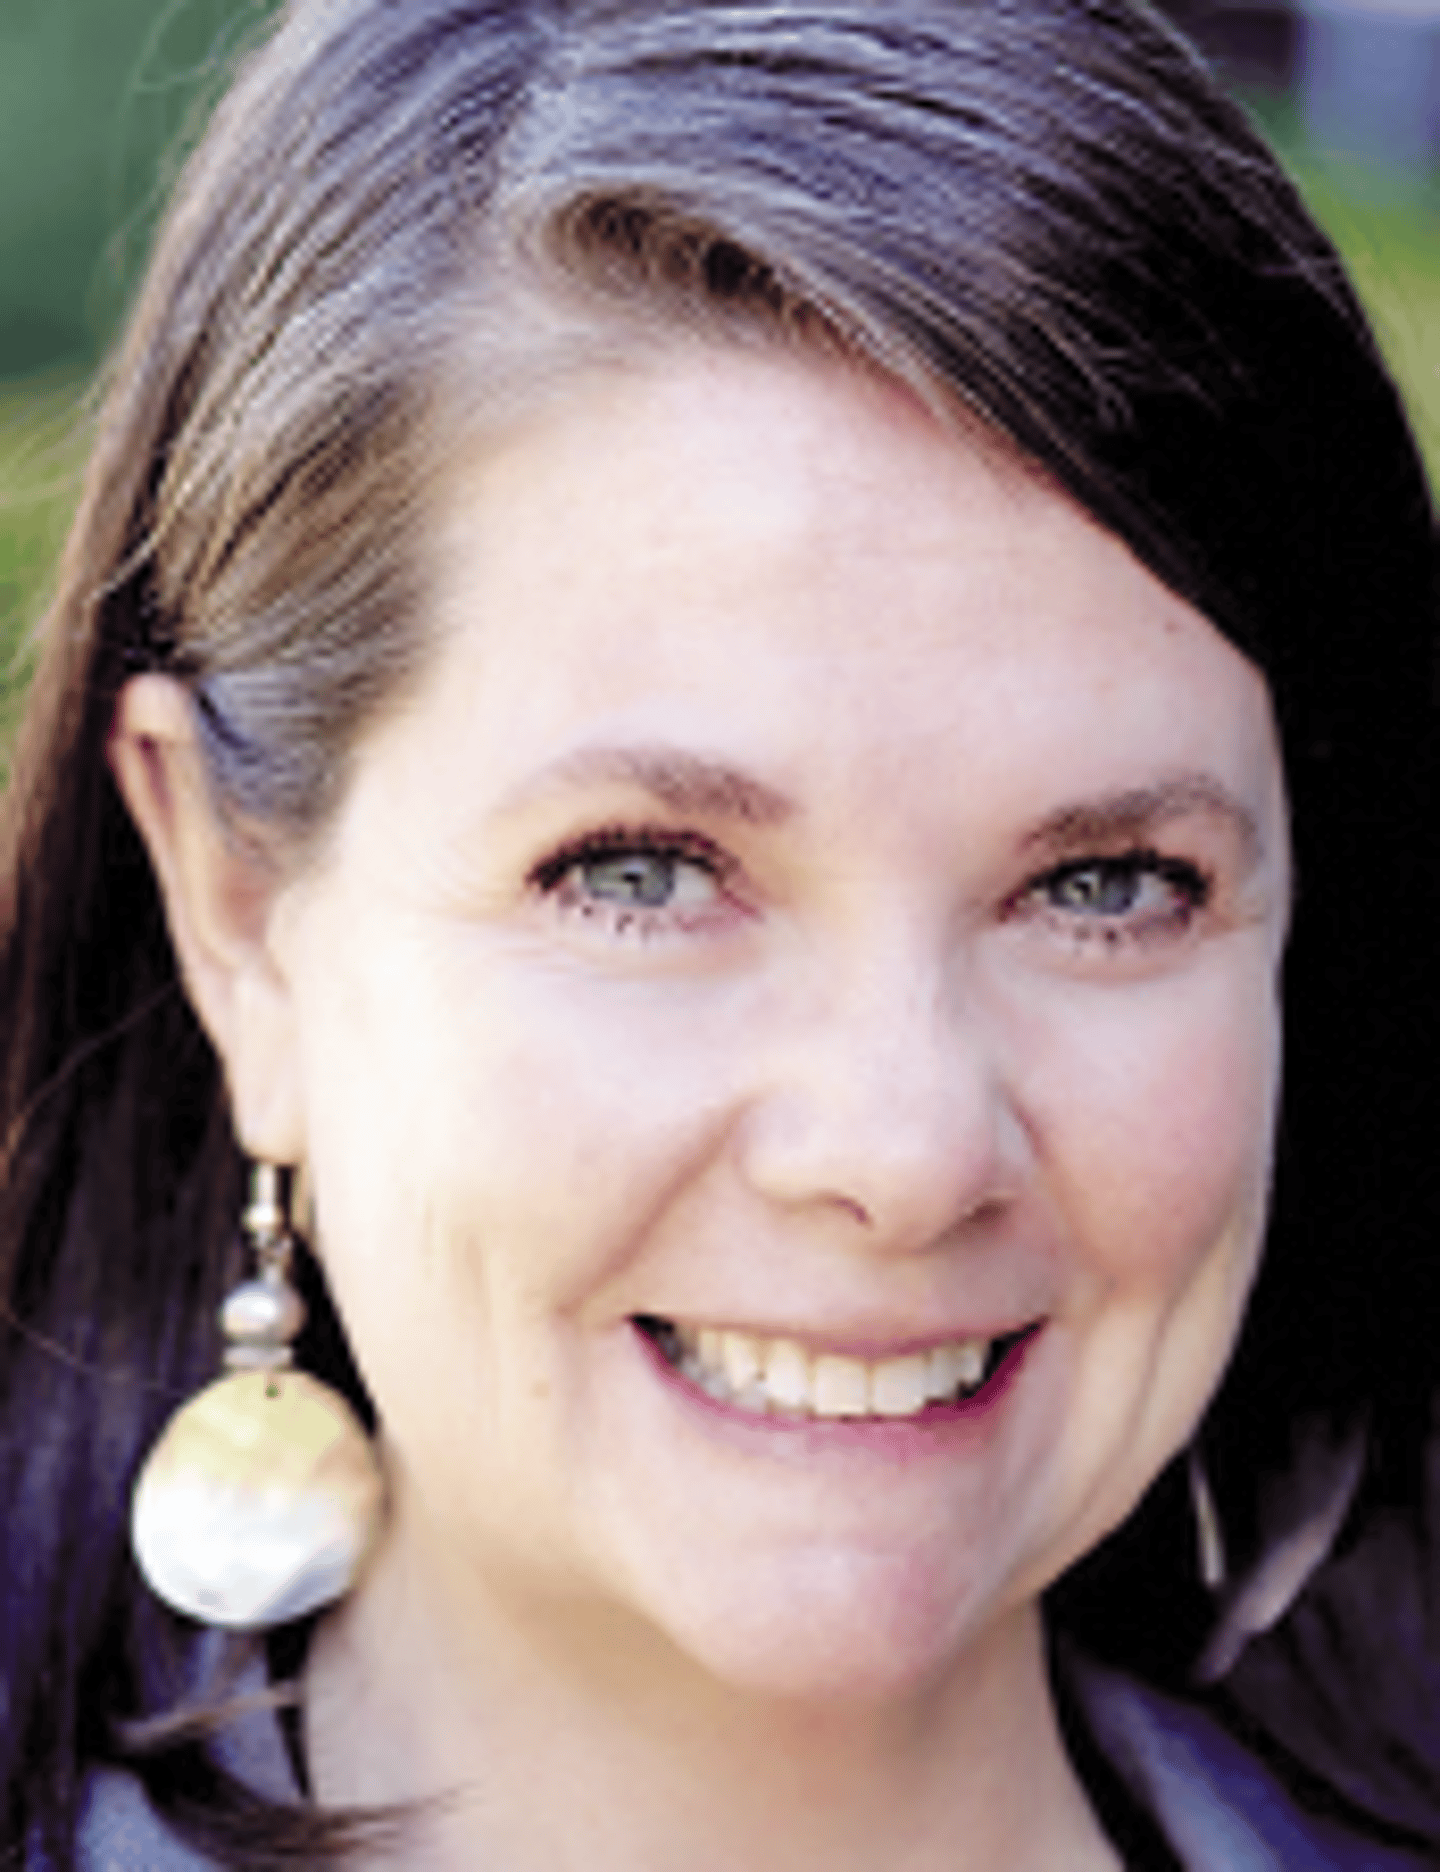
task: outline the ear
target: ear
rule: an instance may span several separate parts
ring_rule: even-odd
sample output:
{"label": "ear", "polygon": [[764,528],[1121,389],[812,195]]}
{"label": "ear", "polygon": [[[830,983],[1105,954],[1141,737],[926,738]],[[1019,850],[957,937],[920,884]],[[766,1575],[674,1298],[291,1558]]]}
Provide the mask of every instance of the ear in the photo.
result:
{"label": "ear", "polygon": [[221,816],[212,798],[194,728],[193,705],[185,687],[172,678],[148,673],[128,681],[119,697],[106,750],[116,783],[147,849],[164,901],[169,929],[190,1000],[225,1066],[238,1141],[251,1156],[293,1164],[305,1155],[293,1002],[271,940],[284,877],[274,854]]}

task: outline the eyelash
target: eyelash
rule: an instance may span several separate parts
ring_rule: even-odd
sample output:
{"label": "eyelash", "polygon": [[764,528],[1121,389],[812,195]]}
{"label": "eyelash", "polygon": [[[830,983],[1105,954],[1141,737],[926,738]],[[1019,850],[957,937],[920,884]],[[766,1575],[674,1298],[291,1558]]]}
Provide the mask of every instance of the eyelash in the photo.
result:
{"label": "eyelash", "polygon": [[[1012,901],[1012,909],[1024,915],[1032,905],[1037,916],[1061,927],[1079,946],[1099,942],[1111,950],[1123,945],[1140,944],[1184,931],[1210,900],[1214,880],[1192,861],[1165,856],[1149,848],[1136,848],[1123,853],[1070,859],[1030,881]],[[1098,894],[1118,884],[1130,899],[1117,910],[1057,902],[1055,896],[1065,885],[1093,877]],[[1138,917],[1133,910],[1134,896],[1150,878],[1166,886],[1169,902]]]}
{"label": "eyelash", "polygon": [[[1183,932],[1212,897],[1213,879],[1196,864],[1143,847],[1125,852],[1072,858],[1029,880],[1005,905],[1008,916],[1037,916],[1081,946],[1099,942],[1109,951]],[[585,867],[625,861],[652,861],[667,867],[691,866],[704,873],[719,892],[737,867],[720,846],[702,834],[670,828],[616,824],[594,830],[566,843],[531,870],[528,882],[541,896],[554,900],[562,913],[602,924],[612,936],[645,939],[672,932],[683,934],[707,921],[718,907],[713,900],[699,906],[676,906],[672,887],[664,902],[625,901],[589,895],[577,874]],[[1118,886],[1129,899],[1117,911],[1057,902],[1054,893],[1085,878],[1094,878],[1097,897]],[[1168,903],[1136,917],[1132,901],[1147,879],[1156,879],[1168,889]]]}
{"label": "eyelash", "polygon": [[705,873],[718,891],[737,867],[720,846],[701,834],[662,827],[616,825],[594,830],[564,844],[532,870],[528,883],[542,895],[555,901],[562,912],[605,924],[612,935],[647,938],[676,929],[680,934],[711,917],[717,906],[713,902],[687,910],[669,902],[651,904],[586,896],[576,875],[582,867],[629,860],[651,860],[667,866],[690,866]]}

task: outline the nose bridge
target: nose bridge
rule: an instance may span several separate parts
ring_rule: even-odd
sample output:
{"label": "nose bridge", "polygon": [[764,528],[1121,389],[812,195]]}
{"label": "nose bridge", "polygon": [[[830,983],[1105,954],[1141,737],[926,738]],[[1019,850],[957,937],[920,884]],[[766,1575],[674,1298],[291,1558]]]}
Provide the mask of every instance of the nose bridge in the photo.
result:
{"label": "nose bridge", "polygon": [[1011,1120],[1000,1059],[982,1007],[953,947],[917,939],[917,931],[890,930],[815,968],[773,1033],[769,1069],[753,1118],[750,1176],[768,1196],[791,1205],[838,1205],[864,1216],[878,1234],[900,1246],[923,1248],[963,1219],[1008,1194],[1015,1170]]}

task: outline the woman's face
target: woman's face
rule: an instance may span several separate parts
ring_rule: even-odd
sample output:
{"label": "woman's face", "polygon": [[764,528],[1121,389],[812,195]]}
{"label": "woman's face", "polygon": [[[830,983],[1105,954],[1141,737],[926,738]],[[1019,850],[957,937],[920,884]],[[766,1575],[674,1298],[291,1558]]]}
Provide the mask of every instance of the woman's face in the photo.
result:
{"label": "woman's face", "polygon": [[1252,665],[1082,513],[987,442],[947,434],[899,392],[833,365],[693,350],[627,374],[597,375],[457,468],[433,538],[435,658],[420,692],[364,746],[328,855],[281,895],[271,928],[293,1018],[294,1142],[312,1167],[322,1257],[381,1416],[397,1494],[391,1539],[460,1605],[552,1607],[664,1638],[730,1682],[775,1690],[876,1692],[933,1678],[1117,1522],[1190,1430],[1226,1359],[1262,1236],[1279,1057],[1275,988],[1289,889],[1283,782],[1265,686]]}

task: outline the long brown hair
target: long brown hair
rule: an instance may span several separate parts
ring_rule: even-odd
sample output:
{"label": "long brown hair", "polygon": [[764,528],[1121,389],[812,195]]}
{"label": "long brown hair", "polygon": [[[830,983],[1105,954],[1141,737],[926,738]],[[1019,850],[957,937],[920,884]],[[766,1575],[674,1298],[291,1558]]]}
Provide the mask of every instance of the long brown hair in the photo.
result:
{"label": "long brown hair", "polygon": [[[1357,1243],[1381,1243],[1398,1292],[1433,1292],[1434,1154],[1396,1065],[1433,1073],[1435,1006],[1412,917],[1430,777],[1433,531],[1426,487],[1399,403],[1335,256],[1267,151],[1182,42],[1134,0],[403,0],[296,0],[242,69],[180,181],[110,382],[20,741],[0,844],[0,1292],[3,1296],[0,1766],[9,1838],[36,1837],[65,1864],[86,1763],[116,1758],[123,1723],[153,1716],[184,1694],[192,1634],[147,1599],[125,1551],[125,1506],[136,1466],[172,1404],[214,1367],[214,1308],[230,1274],[239,1171],[219,1067],[180,990],[153,875],[109,778],[104,749],[117,692],[131,671],[162,668],[188,683],[216,800],[305,849],[325,831],[357,742],[423,664],[425,499],[460,412],[477,422],[566,350],[672,324],[846,348],[999,428],[1262,665],[1276,698],[1294,807],[1301,899],[1289,977],[1291,1063],[1269,1263],[1220,1419],[1277,1442],[1297,1396],[1344,1409],[1372,1388],[1390,1326]],[[312,1812],[257,1807],[193,1742],[146,1760],[150,1790],[195,1840],[236,1866],[316,1862],[352,1837]],[[312,1266],[316,1321],[301,1356],[367,1405]],[[1419,1379],[1402,1359],[1383,1381],[1400,1401]],[[561,337],[530,342],[537,308]]]}

